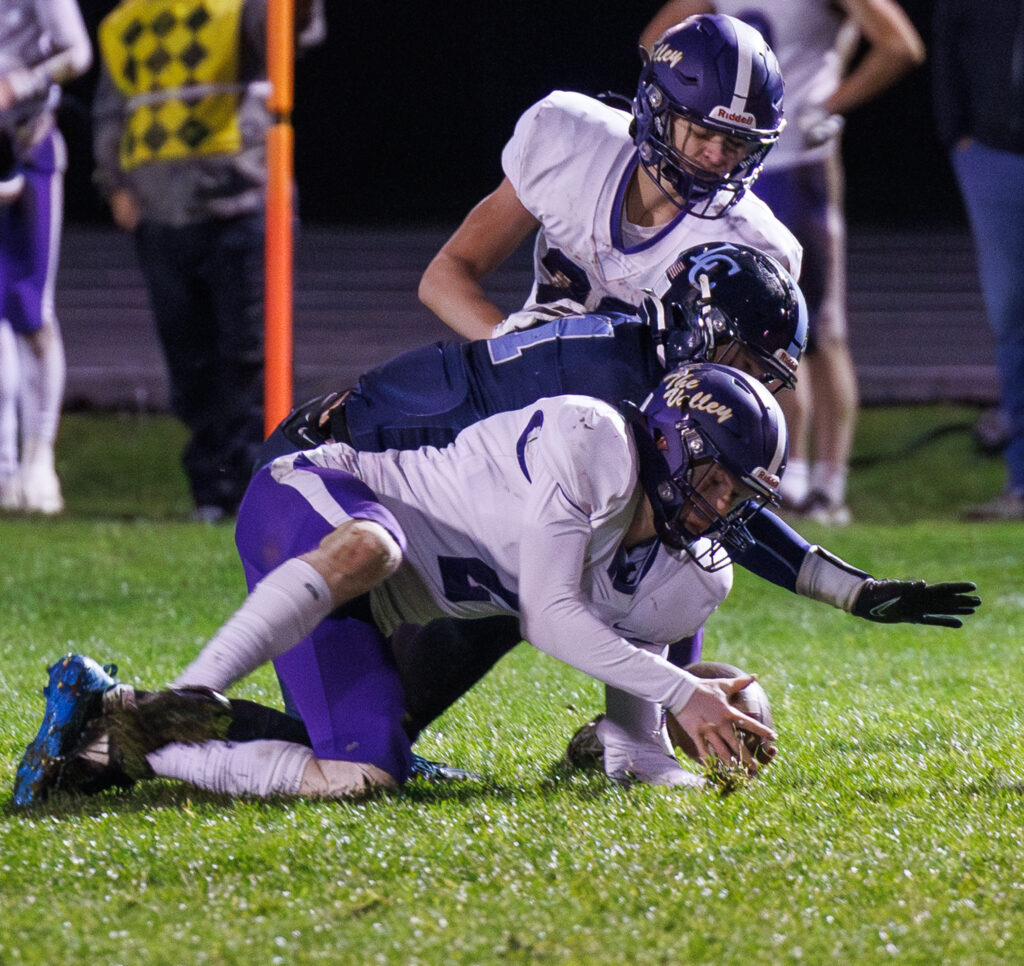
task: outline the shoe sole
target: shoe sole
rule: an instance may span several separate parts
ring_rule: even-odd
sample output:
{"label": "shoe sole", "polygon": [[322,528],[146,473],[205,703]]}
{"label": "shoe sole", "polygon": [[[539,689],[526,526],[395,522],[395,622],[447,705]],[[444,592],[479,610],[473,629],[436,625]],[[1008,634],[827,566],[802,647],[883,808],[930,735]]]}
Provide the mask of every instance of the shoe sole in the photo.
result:
{"label": "shoe sole", "polygon": [[43,689],[46,705],[42,724],[36,736],[26,749],[17,770],[12,805],[21,809],[44,801],[59,777],[60,766],[72,742],[77,742],[85,722],[102,710],[102,694],[116,683],[109,673],[92,659],[79,655],[69,654],[49,668],[49,684]]}

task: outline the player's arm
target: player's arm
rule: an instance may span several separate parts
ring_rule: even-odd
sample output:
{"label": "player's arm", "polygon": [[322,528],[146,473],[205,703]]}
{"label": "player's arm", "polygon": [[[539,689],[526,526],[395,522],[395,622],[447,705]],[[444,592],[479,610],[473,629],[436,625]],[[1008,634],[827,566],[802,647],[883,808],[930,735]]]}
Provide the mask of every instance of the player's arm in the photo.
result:
{"label": "player's arm", "polygon": [[932,584],[919,580],[876,579],[867,572],[852,566],[826,549],[811,544],[772,512],[763,509],[747,524],[755,543],[747,548],[730,550],[733,561],[761,577],[795,593],[838,607],[858,617],[879,622],[929,624],[957,628],[962,626],[962,617],[971,615],[980,605],[980,598],[975,595],[976,585],[970,582],[943,582]]}
{"label": "player's arm", "polygon": [[904,10],[894,0],[839,0],[839,4],[851,18],[868,44],[868,48],[858,64],[844,79],[823,106],[824,110],[835,115],[844,115],[873,98],[894,84],[910,69],[923,63],[925,58],[925,44]]}
{"label": "player's arm", "polygon": [[654,44],[665,31],[687,17],[698,14],[714,12],[714,4],[702,0],[669,0],[657,12],[641,33],[639,41],[641,46],[650,51]]}
{"label": "player's arm", "polygon": [[[582,593],[584,567],[595,520],[622,520],[624,536],[639,519],[644,503],[637,504],[635,456],[621,425],[596,409],[589,411],[568,407],[565,414],[549,414],[529,464],[532,491],[523,508],[519,555],[519,609],[523,636],[534,646],[606,684],[671,711],[702,753],[751,763],[749,754],[737,739],[734,725],[768,738],[770,730],[731,706],[727,698],[730,687],[741,688],[751,680],[743,678],[709,685],[658,655],[633,645],[591,610]],[[623,519],[632,512],[632,521]]]}
{"label": "player's arm", "polygon": [[[735,729],[740,728],[771,739],[772,730],[729,705],[728,694],[749,684],[753,677],[714,682],[702,681],[659,656],[632,645],[589,611],[581,597],[582,562],[588,545],[589,530],[567,515],[560,525],[549,513],[547,519],[527,524],[521,545],[520,614],[524,638],[541,650],[596,679],[647,701],[666,707],[704,756],[712,754],[724,761],[734,759],[756,768]],[[557,489],[549,489],[545,501],[548,506],[562,498]]]}
{"label": "player's arm", "polygon": [[504,317],[503,311],[489,298],[480,282],[511,255],[529,234],[539,228],[539,222],[520,202],[510,181],[505,177],[497,189],[476,205],[427,266],[420,281],[418,293],[420,300],[451,328],[468,339],[487,339]]}
{"label": "player's arm", "polygon": [[75,0],[48,0],[37,4],[40,18],[56,52],[37,63],[24,65],[0,76],[0,110],[6,110],[17,103],[44,95],[51,84],[66,82],[85,73],[92,64],[92,49],[83,19]]}

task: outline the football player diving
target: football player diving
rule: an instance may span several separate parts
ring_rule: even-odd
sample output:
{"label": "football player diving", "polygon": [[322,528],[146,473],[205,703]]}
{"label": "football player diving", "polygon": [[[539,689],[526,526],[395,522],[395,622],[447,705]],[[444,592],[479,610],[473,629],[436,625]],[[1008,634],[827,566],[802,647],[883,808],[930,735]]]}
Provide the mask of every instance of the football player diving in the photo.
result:
{"label": "football player diving", "polygon": [[126,755],[123,737],[145,696],[111,679],[89,660],[72,654],[52,667],[46,720],[17,772],[14,805],[31,805],[56,788],[71,790],[153,776],[175,778],[214,792],[261,797],[282,794],[338,798],[401,784],[411,773],[411,740],[405,728],[403,685],[386,639],[402,623],[424,624],[441,615],[467,620],[503,615],[516,618],[533,646],[612,687],[634,706],[630,715],[656,724],[644,737],[660,760],[664,783],[699,787],[704,779],[680,767],[654,737],[664,707],[700,755],[757,767],[735,728],[772,740],[775,732],[728,702],[752,677],[703,680],[663,659],[668,643],[696,630],[725,597],[732,583],[727,544],[745,540],[745,523],[774,498],[787,453],[786,425],[774,397],[751,377],[724,366],[700,362],[670,372],[639,407],[627,404],[622,411],[592,397],[562,394],[474,422],[446,446],[370,452],[337,442],[279,457],[256,473],[239,510],[237,541],[251,593],[177,679],[177,697],[216,709],[222,691],[272,659],[307,727],[309,742],[276,738],[239,741],[228,731],[199,743],[156,738]]}

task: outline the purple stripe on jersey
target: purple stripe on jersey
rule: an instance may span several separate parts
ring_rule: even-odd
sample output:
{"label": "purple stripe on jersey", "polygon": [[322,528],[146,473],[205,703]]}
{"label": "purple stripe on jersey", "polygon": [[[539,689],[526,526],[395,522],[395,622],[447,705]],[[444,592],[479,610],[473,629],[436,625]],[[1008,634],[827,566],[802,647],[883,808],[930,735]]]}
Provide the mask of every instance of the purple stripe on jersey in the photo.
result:
{"label": "purple stripe on jersey", "polygon": [[521,470],[524,476],[528,482],[532,482],[525,460],[525,452],[526,446],[535,431],[543,427],[544,417],[542,410],[537,410],[531,417],[517,441],[516,446],[517,459]]}

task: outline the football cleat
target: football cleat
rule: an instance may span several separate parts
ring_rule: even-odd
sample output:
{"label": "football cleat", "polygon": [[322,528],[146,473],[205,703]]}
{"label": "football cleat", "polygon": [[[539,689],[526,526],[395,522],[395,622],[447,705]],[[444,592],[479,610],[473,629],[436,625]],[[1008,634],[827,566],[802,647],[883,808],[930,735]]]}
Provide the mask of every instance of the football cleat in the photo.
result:
{"label": "football cleat", "polygon": [[44,800],[57,783],[69,752],[78,745],[83,729],[88,721],[102,713],[102,695],[115,685],[116,666],[110,665],[103,667],[85,655],[69,654],[49,668],[49,681],[43,691],[46,701],[44,717],[37,735],[27,747],[17,769],[12,805],[18,808],[30,807]]}
{"label": "football cleat", "polygon": [[484,781],[481,775],[440,762],[432,761],[413,753],[412,760],[411,774],[432,781]]}
{"label": "football cleat", "polygon": [[580,726],[571,738],[562,759],[562,765],[568,769],[589,770],[604,770],[604,747],[597,733],[597,726],[605,716],[601,714],[594,719]]}
{"label": "football cleat", "polygon": [[140,691],[124,684],[106,692],[103,701],[103,713],[88,722],[75,748],[67,755],[59,776],[59,788],[63,791],[86,795],[96,794],[109,788],[129,788],[139,780],[154,777],[146,755],[170,743],[199,744],[211,740],[225,740],[232,715],[231,702],[218,692],[206,687],[185,687],[153,692]]}

